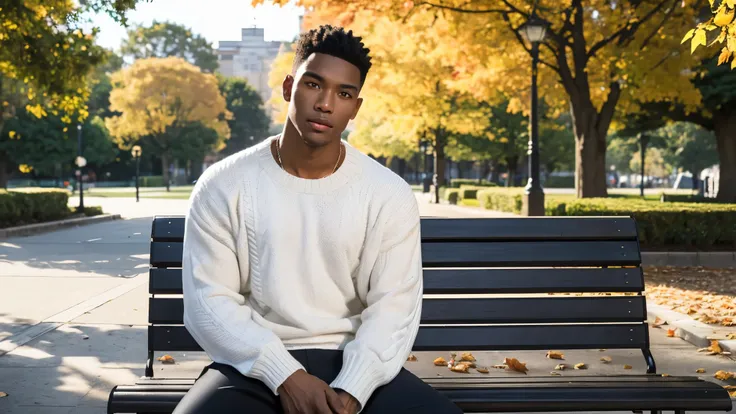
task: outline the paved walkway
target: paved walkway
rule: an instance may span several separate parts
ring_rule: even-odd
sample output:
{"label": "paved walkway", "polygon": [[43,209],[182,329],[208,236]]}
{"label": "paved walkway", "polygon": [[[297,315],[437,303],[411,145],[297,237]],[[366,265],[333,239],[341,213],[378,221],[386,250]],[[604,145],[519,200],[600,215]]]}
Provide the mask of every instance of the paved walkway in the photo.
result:
{"label": "paved walkway", "polygon": [[[63,230],[37,236],[10,239],[0,243],[0,328],[0,390],[9,396],[0,400],[0,414],[103,414],[110,388],[117,384],[133,383],[142,373],[146,356],[147,294],[147,266],[151,215],[156,214],[185,214],[186,200],[143,200],[136,204],[134,199],[90,199],[84,200],[90,205],[103,205],[107,212],[120,213],[128,219]],[[705,379],[712,380],[712,374],[718,370],[736,371],[736,361],[723,356],[707,356],[697,352],[695,347],[677,338],[667,338],[661,329],[652,329],[653,351],[660,371],[674,375],[694,375],[697,368],[706,368]],[[633,372],[644,373],[646,364],[638,351],[614,351],[605,353],[616,362],[610,365],[598,364],[601,352],[593,351],[567,352],[569,362],[586,362],[592,367],[587,373],[620,373],[622,364],[633,365]],[[544,358],[544,352],[478,352],[477,356],[482,363],[495,364],[510,356],[527,362],[533,375],[547,375],[554,363]],[[197,373],[207,360],[203,355],[175,353],[176,365],[168,366],[156,365],[156,375],[174,375],[178,372]],[[422,215],[465,217],[487,212],[457,206],[433,205],[421,202]],[[417,353],[419,362],[407,363],[407,367],[421,375],[435,376],[446,371],[431,365],[436,353]],[[510,375],[499,372],[491,375]]]}

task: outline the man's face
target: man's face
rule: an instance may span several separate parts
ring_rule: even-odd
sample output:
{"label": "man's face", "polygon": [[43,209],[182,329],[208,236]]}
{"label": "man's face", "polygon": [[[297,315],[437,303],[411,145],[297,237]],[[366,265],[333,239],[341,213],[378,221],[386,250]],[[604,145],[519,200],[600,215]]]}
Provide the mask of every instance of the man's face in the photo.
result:
{"label": "man's face", "polygon": [[360,90],[360,70],[351,63],[330,55],[316,53],[311,55],[298,67],[294,76],[288,75],[283,83],[283,98],[289,102],[289,119],[299,132],[308,146],[317,147],[339,140],[349,121],[355,118],[362,103],[362,98],[358,98]]}

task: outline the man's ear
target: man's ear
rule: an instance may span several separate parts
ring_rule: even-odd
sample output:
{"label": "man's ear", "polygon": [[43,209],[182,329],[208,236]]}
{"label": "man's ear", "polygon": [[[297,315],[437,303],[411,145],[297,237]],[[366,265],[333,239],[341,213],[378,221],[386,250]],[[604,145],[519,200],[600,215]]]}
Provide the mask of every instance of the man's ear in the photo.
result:
{"label": "man's ear", "polygon": [[363,102],[363,98],[358,98],[356,107],[350,119],[353,120],[357,115],[361,107]]}
{"label": "man's ear", "polygon": [[282,91],[283,97],[285,101],[290,102],[291,98],[293,85],[294,83],[294,79],[292,75],[286,75],[286,76],[282,84]]}

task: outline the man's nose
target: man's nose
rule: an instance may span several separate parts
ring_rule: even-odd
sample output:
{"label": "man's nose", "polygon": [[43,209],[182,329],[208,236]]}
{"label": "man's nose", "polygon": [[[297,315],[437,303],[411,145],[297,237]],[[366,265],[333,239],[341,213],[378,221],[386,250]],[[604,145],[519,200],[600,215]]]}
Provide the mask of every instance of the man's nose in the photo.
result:
{"label": "man's nose", "polygon": [[332,113],[334,106],[333,94],[327,90],[323,90],[319,95],[315,107],[318,111],[326,113]]}

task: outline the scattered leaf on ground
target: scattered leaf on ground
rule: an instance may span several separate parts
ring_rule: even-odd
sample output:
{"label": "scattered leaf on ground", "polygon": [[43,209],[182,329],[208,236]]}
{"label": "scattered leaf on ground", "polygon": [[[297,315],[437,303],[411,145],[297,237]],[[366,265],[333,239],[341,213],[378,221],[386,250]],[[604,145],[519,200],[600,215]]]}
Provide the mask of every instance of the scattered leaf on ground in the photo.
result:
{"label": "scattered leaf on ground", "polygon": [[476,358],[470,352],[466,352],[466,353],[461,354],[461,361],[467,361],[472,362],[476,361]]}
{"label": "scattered leaf on ground", "polygon": [[559,370],[562,371],[566,369],[567,368],[566,364],[558,364],[555,368],[555,370]]}
{"label": "scattered leaf on ground", "polygon": [[561,376],[562,374],[558,372],[554,371],[553,371],[549,373],[553,376]]}
{"label": "scattered leaf on ground", "polygon": [[714,352],[719,354],[723,353],[723,351],[719,344],[718,340],[711,340],[711,352]]}
{"label": "scattered leaf on ground", "polygon": [[730,379],[736,378],[736,373],[734,372],[728,372],[723,370],[719,370],[714,374],[714,378],[715,378],[722,381],[726,381]]}
{"label": "scattered leaf on ground", "polygon": [[170,355],[166,354],[168,355],[164,355],[157,359],[161,362],[165,364],[171,364],[175,363],[175,359]]}
{"label": "scattered leaf on ground", "polygon": [[437,366],[444,366],[448,363],[447,362],[443,357],[439,357],[435,359],[433,363]]}
{"label": "scattered leaf on ground", "polygon": [[507,365],[509,369],[526,374],[526,371],[528,371],[528,368],[526,367],[526,363],[522,363],[515,358],[505,358],[504,361],[505,365]]}
{"label": "scattered leaf on ground", "polygon": [[612,358],[607,356],[605,356],[600,359],[603,363],[607,364],[612,362]]}
{"label": "scattered leaf on ground", "polygon": [[666,322],[659,317],[656,317],[655,321],[653,322],[652,327],[658,327],[666,323]]}
{"label": "scattered leaf on ground", "polygon": [[604,352],[608,349],[599,349],[600,352]]}
{"label": "scattered leaf on ground", "polygon": [[662,377],[668,377],[671,375],[669,374],[661,374]]}
{"label": "scattered leaf on ground", "polygon": [[574,366],[574,369],[579,370],[587,369],[587,365],[584,363],[579,363]]}
{"label": "scattered leaf on ground", "polygon": [[458,363],[450,368],[451,371],[456,372],[467,373],[469,368],[469,366],[463,363]]}
{"label": "scattered leaf on ground", "polygon": [[8,394],[4,392],[0,392],[0,398],[3,398],[8,396]]}
{"label": "scattered leaf on ground", "polygon": [[489,373],[489,369],[486,367],[475,367],[476,371],[486,374]]}
{"label": "scattered leaf on ground", "polygon": [[632,369],[632,366],[627,364],[626,363],[623,367],[623,368],[628,370]]}
{"label": "scattered leaf on ground", "polygon": [[729,341],[730,340],[736,339],[736,333],[729,333],[731,334],[727,334],[726,337]]}
{"label": "scattered leaf on ground", "polygon": [[417,361],[417,357],[415,355],[411,354],[410,354],[407,359],[407,361],[411,361],[412,362]]}
{"label": "scattered leaf on ground", "polygon": [[668,329],[667,333],[667,337],[675,337],[675,329]]}
{"label": "scattered leaf on ground", "polygon": [[504,369],[508,368],[508,366],[504,364],[500,364],[496,365],[493,365],[492,368],[497,369]]}
{"label": "scattered leaf on ground", "polygon": [[547,355],[545,356],[549,359],[555,359],[564,360],[564,355],[562,352],[556,351],[548,351]]}
{"label": "scattered leaf on ground", "polygon": [[707,371],[703,368],[698,368],[696,371],[696,373],[704,373]]}

